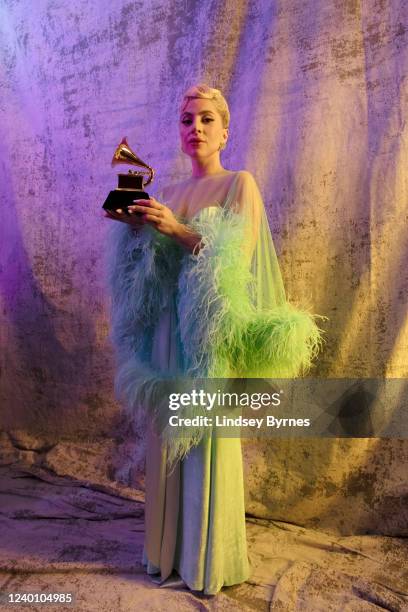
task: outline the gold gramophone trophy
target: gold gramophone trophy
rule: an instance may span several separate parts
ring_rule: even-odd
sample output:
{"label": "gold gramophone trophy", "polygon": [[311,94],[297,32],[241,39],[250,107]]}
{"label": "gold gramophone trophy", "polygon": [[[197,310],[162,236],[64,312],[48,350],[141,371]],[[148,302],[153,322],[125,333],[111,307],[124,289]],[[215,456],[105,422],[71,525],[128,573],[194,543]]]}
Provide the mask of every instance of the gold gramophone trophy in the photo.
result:
{"label": "gold gramophone trophy", "polygon": [[[127,207],[136,199],[150,199],[148,193],[144,191],[144,187],[151,183],[155,174],[154,170],[139,158],[132,150],[128,144],[125,136],[114,153],[111,164],[112,168],[118,164],[130,164],[145,168],[145,171],[135,171],[129,170],[128,173],[118,173],[118,187],[114,190],[110,192],[103,205],[104,210],[109,210],[122,209],[128,215]],[[149,176],[147,180],[143,178],[147,172]]]}

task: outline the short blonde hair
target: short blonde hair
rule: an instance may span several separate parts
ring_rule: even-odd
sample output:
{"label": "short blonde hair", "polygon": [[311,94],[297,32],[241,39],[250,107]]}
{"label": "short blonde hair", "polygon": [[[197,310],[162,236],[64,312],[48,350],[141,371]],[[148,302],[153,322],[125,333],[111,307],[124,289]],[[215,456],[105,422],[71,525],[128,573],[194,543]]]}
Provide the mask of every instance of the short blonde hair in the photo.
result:
{"label": "short blonde hair", "polygon": [[195,98],[208,99],[212,101],[216,109],[221,116],[222,122],[224,128],[229,128],[230,118],[230,114],[227,102],[220,90],[210,87],[204,83],[200,83],[189,88],[184,94],[180,110],[180,114],[182,112],[190,100]]}

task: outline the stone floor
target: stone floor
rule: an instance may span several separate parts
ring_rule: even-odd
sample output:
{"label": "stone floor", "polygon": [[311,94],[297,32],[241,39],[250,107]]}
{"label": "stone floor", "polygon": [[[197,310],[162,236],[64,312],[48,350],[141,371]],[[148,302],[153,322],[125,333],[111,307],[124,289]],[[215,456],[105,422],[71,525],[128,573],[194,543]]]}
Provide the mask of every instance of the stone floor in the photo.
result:
{"label": "stone floor", "polygon": [[[1,605],[0,610],[57,610],[129,612],[135,610],[170,611],[199,610],[229,610],[340,611],[372,611],[379,610],[408,611],[408,539],[368,535],[341,537],[283,522],[247,517],[247,531],[252,574],[250,581],[241,585],[225,588],[215,597],[200,597],[185,588],[170,585],[159,587],[146,575],[140,562],[144,533],[143,521],[144,497],[143,490],[100,477],[88,465],[79,469],[72,446],[53,449],[47,460],[38,461],[38,451],[18,448],[3,438],[0,448],[0,531],[1,535],[0,568],[0,592],[72,592],[75,598],[75,605],[21,606]],[[74,473],[69,474],[67,457],[71,458]]]}

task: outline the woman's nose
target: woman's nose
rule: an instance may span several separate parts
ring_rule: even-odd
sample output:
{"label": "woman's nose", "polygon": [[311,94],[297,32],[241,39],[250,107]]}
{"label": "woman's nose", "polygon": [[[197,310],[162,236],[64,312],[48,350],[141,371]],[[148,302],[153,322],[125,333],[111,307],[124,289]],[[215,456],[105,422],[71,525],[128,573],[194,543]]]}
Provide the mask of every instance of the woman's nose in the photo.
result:
{"label": "woman's nose", "polygon": [[201,126],[199,118],[194,121],[193,119],[192,128],[193,132],[201,132]]}

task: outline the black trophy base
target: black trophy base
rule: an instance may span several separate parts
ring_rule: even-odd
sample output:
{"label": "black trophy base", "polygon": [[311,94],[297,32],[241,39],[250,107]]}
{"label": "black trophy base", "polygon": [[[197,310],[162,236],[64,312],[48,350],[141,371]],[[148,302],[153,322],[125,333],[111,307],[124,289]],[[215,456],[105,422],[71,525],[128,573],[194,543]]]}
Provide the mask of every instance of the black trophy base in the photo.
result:
{"label": "black trophy base", "polygon": [[128,214],[127,209],[128,206],[132,205],[134,200],[139,199],[149,199],[149,194],[142,190],[125,190],[117,189],[110,192],[104,203],[102,207],[103,209],[113,211],[111,210],[122,209]]}

